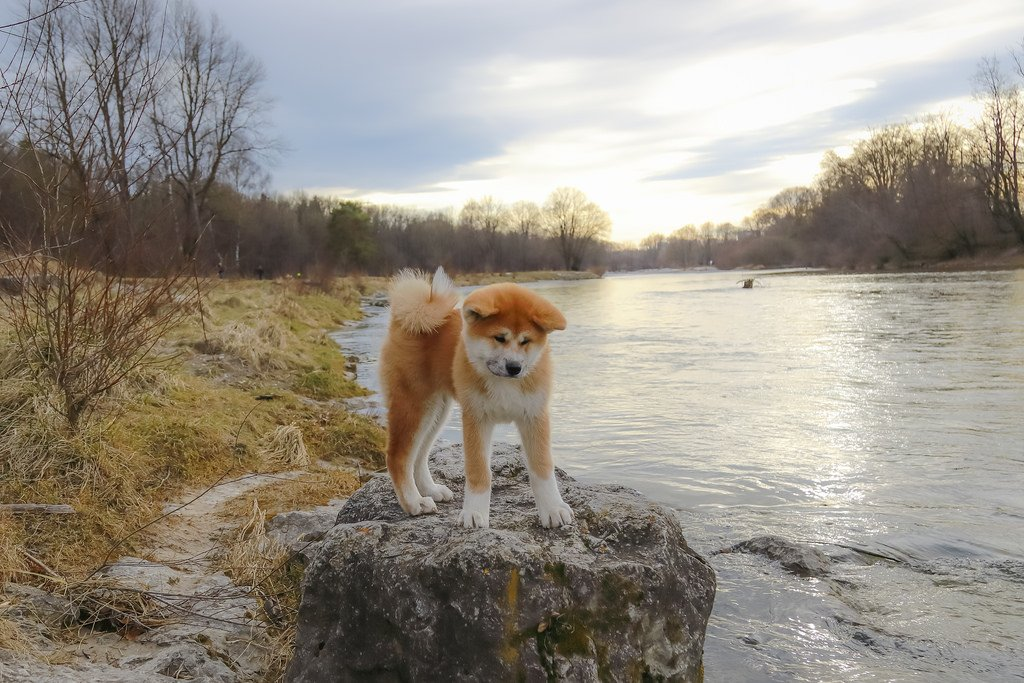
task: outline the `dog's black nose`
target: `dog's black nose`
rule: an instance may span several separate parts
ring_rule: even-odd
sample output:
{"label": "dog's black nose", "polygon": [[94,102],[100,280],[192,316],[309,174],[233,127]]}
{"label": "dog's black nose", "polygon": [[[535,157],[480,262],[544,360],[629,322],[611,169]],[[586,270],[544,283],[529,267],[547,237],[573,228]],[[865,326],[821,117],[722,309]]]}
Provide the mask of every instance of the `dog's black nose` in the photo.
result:
{"label": "dog's black nose", "polygon": [[521,372],[522,368],[521,364],[515,362],[508,361],[506,364],[506,370],[509,376],[517,376]]}

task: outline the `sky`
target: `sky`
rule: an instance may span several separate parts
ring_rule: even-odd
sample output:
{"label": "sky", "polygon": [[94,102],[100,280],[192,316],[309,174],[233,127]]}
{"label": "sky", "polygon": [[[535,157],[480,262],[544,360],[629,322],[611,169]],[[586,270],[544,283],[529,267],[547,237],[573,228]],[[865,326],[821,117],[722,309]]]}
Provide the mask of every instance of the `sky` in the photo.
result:
{"label": "sky", "polygon": [[503,202],[542,201],[558,186],[578,187],[611,216],[613,241],[636,241],[653,232],[667,233],[690,223],[740,221],[782,188],[812,183],[826,149],[843,150],[874,128],[933,112],[968,118],[973,111],[972,79],[982,58],[997,56],[1009,66],[1009,50],[1024,40],[1024,5],[1018,0],[820,0],[671,0],[520,0],[512,3],[477,0],[295,0],[206,0],[197,4],[215,11],[229,32],[265,65],[274,131],[285,149],[271,164],[271,188],[279,192],[302,191],[437,210],[489,195]]}

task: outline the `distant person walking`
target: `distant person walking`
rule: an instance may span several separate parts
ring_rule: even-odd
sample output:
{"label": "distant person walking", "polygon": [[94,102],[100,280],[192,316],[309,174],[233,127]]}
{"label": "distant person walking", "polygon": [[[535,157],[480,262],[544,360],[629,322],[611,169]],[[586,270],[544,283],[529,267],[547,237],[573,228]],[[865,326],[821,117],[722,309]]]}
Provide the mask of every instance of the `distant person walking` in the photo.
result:
{"label": "distant person walking", "polygon": [[264,280],[264,269],[261,263],[256,267],[255,272],[258,280]]}

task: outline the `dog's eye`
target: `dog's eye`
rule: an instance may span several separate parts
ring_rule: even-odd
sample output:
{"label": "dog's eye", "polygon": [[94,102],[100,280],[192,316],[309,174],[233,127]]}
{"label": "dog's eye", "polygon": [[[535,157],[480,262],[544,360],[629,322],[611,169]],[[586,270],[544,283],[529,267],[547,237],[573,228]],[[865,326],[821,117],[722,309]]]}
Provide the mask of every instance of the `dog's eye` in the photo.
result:
{"label": "dog's eye", "polygon": [[505,335],[496,335],[495,337],[494,335],[494,340],[502,344],[506,342],[506,338]]}
{"label": "dog's eye", "polygon": [[520,342],[521,346],[525,346],[529,344],[531,341],[531,340],[527,338],[525,339],[524,339]]}

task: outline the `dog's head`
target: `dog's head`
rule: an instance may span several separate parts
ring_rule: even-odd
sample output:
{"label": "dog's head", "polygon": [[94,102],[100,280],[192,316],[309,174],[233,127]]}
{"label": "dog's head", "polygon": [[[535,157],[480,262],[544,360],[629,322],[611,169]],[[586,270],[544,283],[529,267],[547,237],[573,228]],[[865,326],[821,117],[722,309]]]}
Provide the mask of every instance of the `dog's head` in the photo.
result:
{"label": "dog's head", "polygon": [[546,348],[547,335],[552,331],[565,329],[566,321],[561,312],[547,300],[526,288],[513,284],[495,284],[475,290],[464,301],[462,312],[466,324],[464,330],[466,350],[470,361],[480,371],[506,378],[525,378],[541,358]]}

